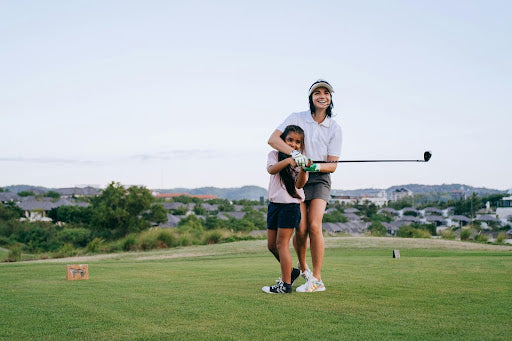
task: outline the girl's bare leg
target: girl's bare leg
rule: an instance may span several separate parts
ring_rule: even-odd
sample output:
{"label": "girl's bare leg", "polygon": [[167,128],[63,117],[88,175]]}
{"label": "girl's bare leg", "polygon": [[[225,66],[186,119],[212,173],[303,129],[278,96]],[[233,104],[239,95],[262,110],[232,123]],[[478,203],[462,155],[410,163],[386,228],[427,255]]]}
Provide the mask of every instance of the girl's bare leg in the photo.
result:
{"label": "girl's bare leg", "polygon": [[277,248],[279,252],[280,263],[281,265],[282,281],[289,284],[291,283],[291,278],[292,262],[290,250],[290,240],[293,233],[294,228],[278,228],[277,237]]}
{"label": "girl's bare leg", "polygon": [[267,229],[267,245],[268,249],[274,256],[277,260],[279,262],[280,262],[279,251],[278,253],[277,244],[277,232],[278,231],[274,230]]}
{"label": "girl's bare leg", "polygon": [[300,270],[302,271],[306,270],[306,263],[307,241],[308,234],[307,227],[307,206],[303,201],[300,205],[301,215],[301,219],[298,227],[295,232],[293,239],[293,245],[297,255],[299,262]]}

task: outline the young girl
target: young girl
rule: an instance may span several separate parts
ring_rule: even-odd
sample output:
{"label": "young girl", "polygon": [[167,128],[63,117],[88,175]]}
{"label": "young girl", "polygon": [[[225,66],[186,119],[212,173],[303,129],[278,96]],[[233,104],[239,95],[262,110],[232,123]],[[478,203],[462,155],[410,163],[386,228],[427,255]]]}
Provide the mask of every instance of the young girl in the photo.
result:
{"label": "young girl", "polygon": [[[300,208],[300,203],[304,201],[304,192],[302,188],[307,181],[308,175],[289,155],[276,151],[272,151],[268,154],[267,171],[271,174],[268,192],[269,201],[267,219],[267,229],[268,249],[281,264],[281,278],[276,285],[263,287],[262,290],[267,293],[291,293],[293,283],[300,274],[300,270],[292,267],[291,255],[289,245],[294,229],[299,227],[301,217]],[[304,130],[296,125],[288,125],[280,136],[284,143],[296,151],[302,152],[304,147]]]}

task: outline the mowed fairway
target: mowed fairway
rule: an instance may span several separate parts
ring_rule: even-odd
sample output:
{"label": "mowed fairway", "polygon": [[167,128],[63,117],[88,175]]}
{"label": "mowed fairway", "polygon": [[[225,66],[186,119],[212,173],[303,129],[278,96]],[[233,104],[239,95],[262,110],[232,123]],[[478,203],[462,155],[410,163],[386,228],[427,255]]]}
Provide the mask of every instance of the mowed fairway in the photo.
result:
{"label": "mowed fairway", "polygon": [[[144,253],[128,253],[99,257],[7,264],[0,264],[0,339],[46,339],[128,340],[137,339],[180,339],[236,340],[245,339],[269,340],[284,339],[417,339],[511,340],[512,331],[512,247],[487,245],[435,240],[348,237],[344,238],[327,238],[323,277],[327,290],[321,293],[281,295],[264,294],[261,286],[273,284],[279,273],[278,264],[266,250],[266,241],[262,240],[164,250]],[[90,279],[85,281],[65,281],[66,264],[89,263]],[[392,249],[400,249],[401,259],[392,259]],[[304,282],[299,278],[294,288]]]}

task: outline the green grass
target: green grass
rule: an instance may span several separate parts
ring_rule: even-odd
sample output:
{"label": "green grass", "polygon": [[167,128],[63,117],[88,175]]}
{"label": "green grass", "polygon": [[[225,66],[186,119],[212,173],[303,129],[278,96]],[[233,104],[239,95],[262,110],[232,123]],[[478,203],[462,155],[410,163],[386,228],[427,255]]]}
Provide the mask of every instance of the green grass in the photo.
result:
{"label": "green grass", "polygon": [[[290,338],[376,340],[419,339],[510,340],[512,333],[512,247],[444,241],[383,238],[328,238],[323,276],[328,291],[311,294],[269,295],[261,291],[261,286],[272,284],[279,275],[278,265],[265,248],[265,241],[252,241],[155,251],[144,253],[126,253],[101,257],[0,264],[0,339],[86,339],[90,340],[181,339],[235,340],[246,339],[271,340]],[[90,280],[86,281],[65,281],[66,263],[89,263]],[[392,249],[400,248],[401,259],[392,259]]]}

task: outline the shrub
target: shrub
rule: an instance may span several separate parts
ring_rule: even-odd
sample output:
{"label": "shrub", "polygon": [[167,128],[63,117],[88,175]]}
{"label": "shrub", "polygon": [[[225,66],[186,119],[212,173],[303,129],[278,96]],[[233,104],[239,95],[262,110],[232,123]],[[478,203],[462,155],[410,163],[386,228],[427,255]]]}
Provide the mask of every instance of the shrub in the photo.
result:
{"label": "shrub", "polygon": [[373,221],[371,225],[370,225],[368,229],[370,232],[372,236],[385,236],[387,235],[387,231],[385,227],[378,221]]}
{"label": "shrub", "polygon": [[465,228],[461,230],[460,235],[460,239],[464,241],[465,241],[469,240],[472,233],[472,229],[470,228]]}
{"label": "shrub", "polygon": [[155,249],[157,246],[157,239],[155,234],[153,233],[143,233],[139,236],[138,241],[138,245],[141,250],[148,250]]}
{"label": "shrub", "polygon": [[452,240],[456,239],[456,233],[451,229],[447,229],[443,231],[442,230],[441,237],[444,239]]}
{"label": "shrub", "polygon": [[127,236],[121,241],[121,246],[122,250],[127,251],[135,251],[137,248],[136,236],[133,234],[131,234]]}
{"label": "shrub", "polygon": [[15,246],[13,246],[9,251],[9,253],[6,259],[6,262],[16,262],[21,260],[22,250],[21,246],[17,245]]}
{"label": "shrub", "polygon": [[54,257],[57,258],[71,257],[77,255],[78,251],[74,249],[72,244],[71,243],[67,243],[63,245],[55,252],[53,254]]}
{"label": "shrub", "polygon": [[57,232],[57,240],[64,243],[70,243],[76,246],[85,247],[90,240],[91,230],[84,228],[64,228]]}
{"label": "shrub", "polygon": [[192,239],[190,235],[186,233],[182,235],[181,236],[179,241],[179,245],[182,246],[188,246],[192,245]]}
{"label": "shrub", "polygon": [[503,244],[504,242],[507,238],[507,234],[505,232],[501,232],[497,235],[496,239],[496,243],[499,244]]}
{"label": "shrub", "polygon": [[158,233],[157,240],[161,242],[166,246],[164,247],[173,247],[177,246],[177,242],[175,237],[170,231],[162,230]]}
{"label": "shrub", "polygon": [[430,238],[431,234],[427,231],[422,229],[412,227],[412,226],[407,225],[399,228],[400,229],[396,232],[398,237],[411,238]]}
{"label": "shrub", "polygon": [[203,243],[206,244],[215,244],[219,243],[222,239],[222,235],[220,231],[210,231],[204,235]]}
{"label": "shrub", "polygon": [[475,241],[483,243],[487,243],[489,238],[487,235],[480,233],[479,233],[475,235],[474,238]]}
{"label": "shrub", "polygon": [[88,243],[86,248],[88,252],[97,253],[105,249],[105,240],[101,238],[97,238],[97,237]]}

